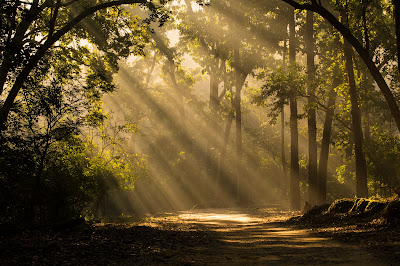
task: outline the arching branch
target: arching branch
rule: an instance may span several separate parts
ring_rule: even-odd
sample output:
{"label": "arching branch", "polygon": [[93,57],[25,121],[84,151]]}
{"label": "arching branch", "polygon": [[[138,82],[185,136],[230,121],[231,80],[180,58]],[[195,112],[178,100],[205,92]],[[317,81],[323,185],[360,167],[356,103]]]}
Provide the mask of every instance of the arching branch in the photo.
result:
{"label": "arching branch", "polygon": [[[17,96],[25,81],[31,72],[37,65],[40,61],[46,54],[51,47],[63,36],[67,33],[77,25],[84,19],[88,17],[96,12],[110,7],[122,5],[127,4],[152,4],[146,0],[115,0],[113,1],[105,2],[88,8],[86,9],[71,20],[59,30],[55,32],[40,46],[35,54],[31,58],[28,63],[24,67],[17,77],[15,82],[12,87],[3,105],[0,110],[0,130],[4,129],[5,124],[9,113]],[[39,9],[42,9],[45,4],[50,1],[45,1]],[[5,83],[0,84],[0,89],[3,89]]]}
{"label": "arching branch", "polygon": [[282,0],[296,9],[303,10],[309,10],[317,13],[327,20],[335,29],[339,31],[342,35],[356,51],[366,65],[378,86],[382,93],[389,107],[391,113],[396,123],[397,127],[400,133],[400,110],[396,100],[384,78],[370,56],[368,52],[364,47],[345,25],[344,25],[329,11],[325,8],[319,3],[314,0],[311,1],[311,4],[307,3],[303,4],[299,3],[294,0]]}

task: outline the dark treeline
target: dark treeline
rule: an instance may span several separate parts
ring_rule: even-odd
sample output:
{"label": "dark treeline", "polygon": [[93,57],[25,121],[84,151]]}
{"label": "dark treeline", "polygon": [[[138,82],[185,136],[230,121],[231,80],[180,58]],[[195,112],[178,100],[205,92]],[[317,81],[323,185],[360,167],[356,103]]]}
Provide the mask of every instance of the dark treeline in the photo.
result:
{"label": "dark treeline", "polygon": [[80,216],[99,217],[133,215],[198,207],[222,207],[236,204],[283,203],[298,211],[306,200],[312,205],[321,204],[343,197],[391,197],[400,183],[400,130],[398,46],[400,22],[397,1],[296,1],[288,0],[132,1],[93,1],[33,0],[29,1],[1,1],[0,6],[0,200],[1,223],[42,225]]}

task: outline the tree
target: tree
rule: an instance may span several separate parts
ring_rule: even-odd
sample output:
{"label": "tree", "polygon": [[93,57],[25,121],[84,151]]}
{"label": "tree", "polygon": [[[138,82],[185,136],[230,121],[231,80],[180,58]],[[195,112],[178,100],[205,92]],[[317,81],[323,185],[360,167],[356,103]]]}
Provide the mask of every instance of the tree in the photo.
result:
{"label": "tree", "polygon": [[346,40],[357,52],[367,67],[370,73],[373,77],[384,97],[392,115],[396,123],[398,129],[400,132],[400,110],[395,98],[387,83],[378,68],[375,64],[370,55],[369,52],[352,33],[348,27],[337,19],[332,12],[327,9],[319,2],[315,0],[311,0],[311,2],[305,3],[300,3],[294,0],[282,0],[297,9],[304,10],[309,10],[319,14],[323,17],[336,29],[341,33]]}
{"label": "tree", "polygon": [[[96,57],[91,58],[91,68],[87,69],[88,75],[86,80],[80,77],[79,64],[69,62],[68,52],[60,51],[48,61],[45,67],[35,70],[35,75],[29,77],[23,89],[23,94],[14,110],[15,115],[10,117],[9,126],[0,139],[0,155],[3,171],[0,171],[0,177],[9,189],[9,193],[14,196],[13,202],[5,200],[2,207],[7,218],[14,221],[25,220],[21,223],[38,224],[44,224],[62,219],[79,216],[81,212],[97,194],[97,183],[100,179],[98,175],[89,176],[86,170],[91,161],[86,155],[86,145],[78,136],[82,129],[90,123],[94,126],[102,122],[103,117],[99,112],[99,101],[104,89],[111,86],[103,77],[110,73],[101,70],[104,62],[98,61]],[[9,160],[24,151],[28,154],[21,160]],[[19,208],[21,213],[7,211],[12,207]],[[15,162],[21,172],[12,172]],[[20,174],[24,172],[23,179],[15,178],[15,174]]]}
{"label": "tree", "polygon": [[[140,4],[148,7],[154,11],[157,7],[151,2],[140,0],[120,0],[95,2],[97,1],[87,1],[83,4],[79,1],[52,1],[48,0],[44,1],[35,0],[29,3],[24,3],[20,1],[3,1],[0,5],[4,18],[8,16],[9,20],[2,19],[1,43],[0,74],[0,93],[5,99],[0,110],[0,128],[3,130],[12,107],[21,89],[29,76],[56,47],[57,41],[66,46],[71,44],[73,35],[100,42],[99,48],[109,54],[112,48],[119,55],[129,55],[129,49],[125,46],[114,46],[112,39],[122,41],[124,37],[128,37],[130,45],[137,43],[134,39],[138,28],[137,22],[120,19],[113,23],[122,23],[125,33],[121,36],[116,28],[110,30],[116,34],[104,39],[95,37],[101,32],[89,32],[95,28],[97,23],[105,22],[103,26],[112,21],[111,17],[120,17],[121,11],[117,7],[126,4]],[[103,12],[102,16],[97,12],[115,7],[114,12]],[[88,30],[88,34],[83,33],[86,26]],[[12,14],[11,16],[5,15],[7,13]]]}
{"label": "tree", "polygon": [[[246,187],[246,182],[239,183],[238,178],[242,178],[246,165],[241,163],[243,149],[242,110],[241,106],[243,90],[246,79],[258,66],[262,66],[271,54],[271,51],[278,47],[275,33],[270,26],[274,18],[260,15],[269,10],[273,10],[273,4],[258,5],[259,0],[245,3],[241,1],[210,1],[210,7],[202,8],[194,12],[191,8],[191,1],[185,1],[189,9],[184,24],[180,26],[183,37],[191,40],[192,46],[191,53],[195,59],[203,68],[203,72],[208,74],[210,83],[209,106],[210,111],[209,124],[207,135],[209,156],[207,156],[208,165],[207,169],[211,168],[212,161],[216,161],[219,152],[220,157],[227,155],[222,150],[228,139],[222,139],[222,115],[228,118],[224,120],[229,126],[232,113],[229,98],[233,98],[233,104],[236,134],[236,154],[238,162],[234,170],[236,183],[235,190],[238,195],[241,186]],[[211,178],[222,175],[222,169],[208,171]],[[229,34],[233,31],[243,31],[243,27],[250,28],[243,36]],[[270,49],[263,44],[271,43],[275,46]],[[249,13],[240,12],[244,7]],[[230,89],[235,87],[234,92],[230,94]],[[265,34],[264,30],[272,33],[270,35]],[[227,133],[230,127],[226,127],[225,133]],[[228,137],[231,134],[223,134]],[[228,168],[226,172],[233,170]],[[228,101],[223,100],[228,97]],[[219,161],[224,161],[221,157]]]}
{"label": "tree", "polygon": [[[363,137],[361,121],[361,113],[359,105],[359,95],[357,91],[357,87],[355,82],[352,53],[352,50],[347,40],[344,40],[344,51],[346,67],[348,83],[349,85],[349,91],[351,103],[352,128],[355,144],[356,170],[356,197],[368,197],[367,178],[367,168],[363,150]],[[341,10],[342,21],[345,25],[348,24],[347,20],[348,20],[346,12]]]}
{"label": "tree", "polygon": [[[183,17],[183,23],[180,23],[179,28],[182,35],[191,42],[190,48],[194,48],[199,45],[197,49],[191,49],[191,53],[195,60],[204,68],[203,72],[208,74],[209,78],[209,109],[208,126],[209,132],[207,138],[206,167],[208,178],[213,179],[218,183],[218,178],[222,172],[218,169],[221,164],[216,164],[218,147],[221,141],[219,123],[221,119],[220,106],[221,102],[224,98],[228,86],[226,78],[226,65],[229,57],[230,49],[223,37],[226,37],[227,30],[222,28],[220,24],[226,24],[229,16],[221,14],[221,10],[226,7],[226,3],[222,1],[213,3],[212,8],[203,9],[194,12],[192,6],[192,1],[185,0],[187,12]],[[221,83],[225,87],[221,92]],[[216,188],[215,193],[219,193]],[[212,27],[213,31],[209,31]]]}
{"label": "tree", "polygon": [[326,199],[327,189],[326,189],[328,173],[328,167],[329,149],[331,141],[332,129],[332,125],[334,116],[335,106],[336,97],[337,97],[336,89],[340,84],[339,69],[336,64],[333,74],[331,88],[328,94],[328,98],[326,106],[326,111],[324,124],[323,129],[323,134],[321,142],[321,148],[318,167],[317,172],[318,177],[317,182],[317,204],[321,205],[325,203]]}
{"label": "tree", "polygon": [[[325,117],[323,123],[323,130],[321,142],[321,147],[318,168],[318,179],[317,183],[318,191],[317,203],[322,204],[326,202],[327,194],[328,164],[331,143],[333,132],[333,124],[335,117],[336,101],[338,93],[337,92],[339,85],[343,84],[341,70],[342,59],[340,55],[343,46],[340,42],[340,37],[337,32],[336,34],[330,26],[323,29],[325,33],[320,37],[325,40],[324,42],[324,48],[319,55],[321,68],[322,73],[318,76],[332,76],[327,85],[326,83],[326,88],[323,93],[325,104],[319,104],[325,112]],[[327,36],[333,36],[334,37],[328,39]],[[326,48],[328,51],[324,52]]]}
{"label": "tree", "polygon": [[[291,89],[289,100],[290,110],[291,152],[290,175],[290,199],[291,207],[295,210],[300,210],[300,199],[299,176],[299,167],[298,134],[298,121],[297,98],[297,88],[293,86]],[[289,64],[294,65],[296,62],[296,55],[295,32],[295,9],[289,9],[288,17],[289,21]]]}
{"label": "tree", "polygon": [[307,64],[308,86],[308,120],[309,164],[308,168],[309,172],[309,177],[308,181],[309,187],[309,196],[308,201],[311,206],[316,205],[317,199],[317,137],[316,114],[315,86],[315,76],[314,43],[314,23],[313,12],[307,10],[306,19],[306,31],[305,42],[307,54]]}

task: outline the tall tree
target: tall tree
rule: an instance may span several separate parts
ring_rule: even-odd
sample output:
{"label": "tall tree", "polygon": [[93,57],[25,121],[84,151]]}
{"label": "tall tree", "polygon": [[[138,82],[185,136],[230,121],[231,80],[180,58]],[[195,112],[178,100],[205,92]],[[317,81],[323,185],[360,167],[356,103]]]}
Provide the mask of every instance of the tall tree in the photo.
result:
{"label": "tall tree", "polygon": [[309,188],[309,193],[308,200],[311,206],[315,205],[317,201],[317,137],[316,114],[315,84],[315,79],[314,40],[314,23],[313,12],[307,10],[306,19],[306,32],[305,41],[307,57],[307,64],[308,86],[308,138],[309,160],[308,168],[309,172],[308,182]]}
{"label": "tall tree", "polygon": [[323,129],[323,134],[321,142],[321,149],[320,153],[318,169],[317,192],[317,204],[320,205],[326,203],[327,185],[328,167],[329,149],[331,141],[332,129],[332,125],[334,116],[335,106],[336,97],[337,97],[336,89],[340,84],[341,81],[339,77],[339,68],[336,63],[332,75],[332,81],[331,88],[328,94],[328,98],[326,106],[326,111],[324,124]]}
{"label": "tall tree", "polygon": [[[220,112],[220,103],[226,94],[226,89],[220,91],[220,86],[223,81],[224,74],[226,71],[226,62],[231,52],[223,38],[226,34],[226,30],[220,25],[226,23],[226,17],[221,11],[222,8],[226,8],[226,3],[222,1],[209,8],[202,10],[194,11],[192,7],[192,1],[185,0],[185,4],[187,9],[187,15],[181,24],[181,34],[191,39],[197,45],[199,49],[192,49],[191,53],[204,69],[209,76],[209,110],[208,125],[209,129],[207,139],[206,169],[208,178],[217,181],[218,175],[217,152],[221,137],[219,123],[221,119]],[[213,27],[213,31],[208,30]]]}
{"label": "tall tree", "polygon": [[[292,209],[296,210],[300,210],[300,200],[299,169],[299,165],[298,124],[297,94],[297,88],[292,86],[291,90],[291,94],[289,99],[290,107],[290,121],[291,143],[291,152],[290,185],[290,201]],[[296,56],[295,17],[295,10],[290,8],[288,12],[289,26],[289,64],[293,66],[296,62]]]}
{"label": "tall tree", "polygon": [[235,118],[236,140],[236,158],[237,162],[236,167],[237,165],[236,174],[236,196],[238,201],[240,201],[241,189],[242,176],[243,172],[242,168],[243,166],[242,157],[242,121],[241,100],[241,96],[242,88],[244,84],[246,78],[243,74],[241,70],[241,64],[240,57],[239,46],[234,48],[234,59],[236,67],[235,72],[235,96],[234,100]]}
{"label": "tall tree", "polygon": [[[282,187],[283,195],[286,196],[287,194],[288,181],[287,178],[287,168],[286,164],[287,164],[286,160],[285,147],[285,107],[286,106],[282,105],[281,110],[281,154],[282,174]],[[283,62],[283,67],[286,68],[286,64],[287,44],[287,40],[286,36],[285,36],[283,44],[282,54]]]}
{"label": "tall tree", "polygon": [[[359,95],[356,83],[355,82],[354,69],[353,64],[352,49],[350,45],[347,40],[344,40],[344,51],[349,91],[351,103],[352,128],[355,146],[356,170],[356,197],[368,197],[367,178],[367,168],[363,150],[363,137],[361,119],[361,112],[359,104]],[[348,18],[346,12],[341,9],[342,23],[348,26]]]}

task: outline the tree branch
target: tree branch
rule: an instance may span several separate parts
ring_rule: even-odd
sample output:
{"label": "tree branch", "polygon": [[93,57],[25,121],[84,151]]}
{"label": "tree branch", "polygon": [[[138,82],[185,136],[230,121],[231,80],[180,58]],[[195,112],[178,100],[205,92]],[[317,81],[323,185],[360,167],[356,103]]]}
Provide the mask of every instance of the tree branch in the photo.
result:
{"label": "tree branch", "polygon": [[314,1],[312,1],[312,4],[301,4],[293,0],[282,0],[296,9],[303,10],[309,10],[319,14],[329,22],[335,29],[339,31],[342,35],[350,44],[357,52],[366,65],[378,86],[382,93],[389,107],[391,113],[396,123],[399,133],[400,131],[400,110],[396,100],[384,78],[370,56],[368,52],[364,47],[345,25],[340,22],[335,16],[320,4],[318,4]]}
{"label": "tree branch", "polygon": [[[41,59],[45,56],[47,52],[61,37],[67,33],[84,19],[98,11],[104,9],[115,6],[127,4],[144,4],[149,2],[146,0],[115,0],[96,5],[88,8],[78,15],[59,30],[47,39],[42,46],[38,49],[36,53],[29,61],[22,70],[18,76],[9,93],[3,105],[0,110],[0,130],[4,129],[5,124],[9,113],[18,94],[26,79],[34,68],[35,68]],[[4,76],[4,83],[0,78],[0,93],[3,88],[7,75]],[[47,0],[41,7],[49,2]]]}

